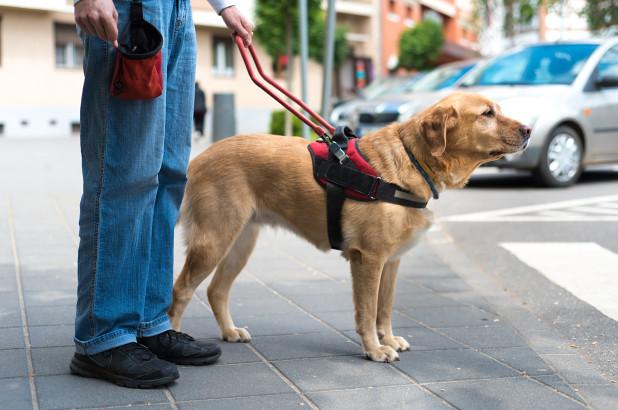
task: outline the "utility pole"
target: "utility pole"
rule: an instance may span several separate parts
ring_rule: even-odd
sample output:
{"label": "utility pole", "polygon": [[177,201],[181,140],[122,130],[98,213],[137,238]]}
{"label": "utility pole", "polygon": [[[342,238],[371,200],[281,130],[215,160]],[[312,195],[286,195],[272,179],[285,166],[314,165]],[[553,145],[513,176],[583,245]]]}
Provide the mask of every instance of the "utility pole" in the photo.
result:
{"label": "utility pole", "polygon": [[[301,90],[302,100],[306,102],[308,98],[307,87],[307,75],[308,53],[308,31],[307,22],[308,18],[307,5],[307,0],[298,0],[299,8],[299,32],[300,46],[301,68]],[[309,139],[309,127],[303,123],[302,126],[302,137],[305,139]],[[305,115],[306,112],[302,111]]]}
{"label": "utility pole", "polygon": [[325,50],[323,68],[323,80],[322,97],[321,112],[322,116],[328,118],[331,108],[332,81],[332,77],[334,61],[334,46],[336,19],[335,0],[327,0],[327,9],[326,30],[324,50]]}

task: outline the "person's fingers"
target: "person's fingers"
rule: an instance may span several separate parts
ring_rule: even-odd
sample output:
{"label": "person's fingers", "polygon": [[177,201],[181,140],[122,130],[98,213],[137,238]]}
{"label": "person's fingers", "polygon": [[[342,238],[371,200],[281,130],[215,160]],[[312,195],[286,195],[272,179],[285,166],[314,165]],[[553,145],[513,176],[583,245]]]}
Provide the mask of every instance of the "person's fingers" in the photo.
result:
{"label": "person's fingers", "polygon": [[243,40],[245,47],[247,47],[251,45],[251,36],[250,36],[248,31],[240,24],[239,23],[236,27],[236,34],[238,34]]}
{"label": "person's fingers", "polygon": [[241,22],[243,26],[248,32],[252,33],[254,30],[254,26],[251,21],[243,16],[241,16]]}
{"label": "person's fingers", "polygon": [[248,35],[248,45],[250,45],[252,41],[253,31],[253,25],[247,20],[243,18],[241,19],[241,23],[245,30],[247,31]]}
{"label": "person's fingers", "polygon": [[83,16],[76,16],[76,21],[79,26],[87,35],[91,36],[96,34],[93,27],[92,26],[89,22],[88,19]]}
{"label": "person's fingers", "polygon": [[118,28],[116,23],[112,17],[108,17],[110,18],[105,18],[101,21],[104,32],[105,30],[106,39],[114,44],[118,41]]}
{"label": "person's fingers", "polygon": [[92,16],[88,15],[88,20],[95,31],[97,37],[102,40],[106,40],[106,34],[100,18],[98,17],[100,16]]}

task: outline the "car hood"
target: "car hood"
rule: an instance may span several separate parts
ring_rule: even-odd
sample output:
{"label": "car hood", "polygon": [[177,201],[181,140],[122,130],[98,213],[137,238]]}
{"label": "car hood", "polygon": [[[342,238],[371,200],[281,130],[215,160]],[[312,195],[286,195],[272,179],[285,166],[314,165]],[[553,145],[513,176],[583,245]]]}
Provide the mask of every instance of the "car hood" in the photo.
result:
{"label": "car hood", "polygon": [[380,98],[361,102],[356,107],[356,112],[366,112],[370,113],[381,112],[391,112],[395,111],[402,112],[402,108],[414,107],[419,106],[425,107],[432,104],[440,99],[444,96],[448,95],[451,90],[438,90],[440,91],[426,92],[418,92],[406,94],[391,95],[387,95]]}
{"label": "car hood", "polygon": [[531,126],[541,113],[548,108],[554,107],[561,102],[566,101],[572,92],[572,88],[567,85],[546,85],[542,86],[504,86],[482,87],[469,87],[461,90],[468,93],[477,93],[482,95],[499,104],[502,110],[503,114]]}

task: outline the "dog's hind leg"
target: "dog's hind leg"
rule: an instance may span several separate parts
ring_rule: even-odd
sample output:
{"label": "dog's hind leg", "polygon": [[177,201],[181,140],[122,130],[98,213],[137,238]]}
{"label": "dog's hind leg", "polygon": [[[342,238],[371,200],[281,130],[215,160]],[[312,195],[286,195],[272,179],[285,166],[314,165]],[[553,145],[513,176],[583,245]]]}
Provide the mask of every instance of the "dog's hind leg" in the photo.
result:
{"label": "dog's hind leg", "polygon": [[384,265],[380,279],[380,283],[378,300],[377,321],[377,333],[381,343],[385,345],[389,346],[398,351],[404,351],[409,350],[410,346],[408,342],[403,338],[398,336],[394,336],[392,330],[392,311],[394,302],[396,279],[400,263],[399,259],[388,262]]}
{"label": "dog's hind leg", "polygon": [[248,342],[252,339],[249,333],[246,329],[236,327],[230,314],[229,303],[230,290],[234,280],[245,266],[255,246],[259,230],[259,225],[250,222],[244,228],[225,257],[218,266],[214,276],[208,288],[208,298],[216,319],[219,325],[222,339],[229,342]]}
{"label": "dog's hind leg", "polygon": [[173,303],[168,313],[174,329],[179,330],[181,325],[181,318],[196,289],[210,274],[221,261],[232,244],[242,226],[239,222],[237,227],[227,227],[228,231],[222,236],[223,230],[211,225],[207,232],[197,231],[197,227],[192,228],[191,237],[188,241],[187,256],[182,270],[174,285],[173,292]]}

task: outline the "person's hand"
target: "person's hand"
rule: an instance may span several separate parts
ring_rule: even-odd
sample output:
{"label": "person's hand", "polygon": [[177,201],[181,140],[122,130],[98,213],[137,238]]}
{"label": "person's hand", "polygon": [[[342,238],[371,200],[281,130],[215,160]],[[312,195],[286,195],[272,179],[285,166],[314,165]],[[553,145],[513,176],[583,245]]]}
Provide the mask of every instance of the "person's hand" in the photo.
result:
{"label": "person's hand", "polygon": [[112,0],[82,0],[76,4],[74,9],[76,23],[86,34],[100,38],[102,40],[111,42],[114,47],[118,47],[118,14]]}
{"label": "person's hand", "polygon": [[241,37],[246,47],[251,45],[253,33],[253,25],[235,6],[231,6],[224,9],[220,14],[228,28]]}

